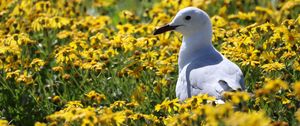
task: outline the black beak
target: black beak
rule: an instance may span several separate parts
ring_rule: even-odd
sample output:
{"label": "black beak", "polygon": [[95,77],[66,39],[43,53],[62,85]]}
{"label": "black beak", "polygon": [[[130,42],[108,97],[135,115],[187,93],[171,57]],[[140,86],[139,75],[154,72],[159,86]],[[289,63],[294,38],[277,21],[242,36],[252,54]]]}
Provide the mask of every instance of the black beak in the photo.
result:
{"label": "black beak", "polygon": [[155,35],[163,33],[169,31],[177,29],[175,28],[181,25],[172,26],[168,24],[166,25],[161,27],[155,30],[153,34]]}

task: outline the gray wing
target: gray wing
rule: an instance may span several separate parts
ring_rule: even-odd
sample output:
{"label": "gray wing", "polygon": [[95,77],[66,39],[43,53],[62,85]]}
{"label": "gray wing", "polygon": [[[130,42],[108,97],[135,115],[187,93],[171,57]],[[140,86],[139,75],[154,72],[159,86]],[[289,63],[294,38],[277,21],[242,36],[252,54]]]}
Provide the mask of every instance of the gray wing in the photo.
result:
{"label": "gray wing", "polygon": [[244,77],[242,72],[238,66],[230,61],[226,59],[227,60],[225,64],[228,67],[223,66],[224,70],[223,72],[224,72],[223,78],[220,78],[218,82],[220,85],[224,90],[225,91],[241,90],[245,90]]}
{"label": "gray wing", "polygon": [[184,67],[180,72],[177,83],[176,88],[176,96],[181,100],[183,100],[189,97],[189,91],[191,96],[200,94],[198,93],[204,94],[208,94],[212,96],[214,96],[218,99],[222,97],[222,92],[227,91],[238,90],[242,89],[243,90],[245,89],[243,75],[239,67],[225,58],[225,59],[220,61],[213,64],[204,65],[199,63],[192,63]]}

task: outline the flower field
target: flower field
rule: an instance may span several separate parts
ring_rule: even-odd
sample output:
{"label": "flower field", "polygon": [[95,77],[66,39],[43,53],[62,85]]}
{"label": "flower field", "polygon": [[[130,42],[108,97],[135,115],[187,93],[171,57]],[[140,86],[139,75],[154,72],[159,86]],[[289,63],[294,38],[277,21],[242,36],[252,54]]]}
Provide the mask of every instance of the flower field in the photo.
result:
{"label": "flower field", "polygon": [[[34,125],[38,126],[75,125],[89,126],[96,125],[184,125],[237,126],[300,125],[300,0],[172,0],[73,0],[0,0],[0,125]],[[213,102],[215,98],[204,94],[192,97],[182,102],[175,98],[175,89],[178,73],[178,54],[182,39],[182,35],[175,32],[169,32],[154,36],[153,32],[156,28],[169,22],[179,10],[189,6],[194,6],[204,10],[210,15],[213,26],[213,45],[226,57],[237,64],[243,71],[245,78],[246,92],[226,92],[224,96],[226,100],[226,104],[217,104]]]}

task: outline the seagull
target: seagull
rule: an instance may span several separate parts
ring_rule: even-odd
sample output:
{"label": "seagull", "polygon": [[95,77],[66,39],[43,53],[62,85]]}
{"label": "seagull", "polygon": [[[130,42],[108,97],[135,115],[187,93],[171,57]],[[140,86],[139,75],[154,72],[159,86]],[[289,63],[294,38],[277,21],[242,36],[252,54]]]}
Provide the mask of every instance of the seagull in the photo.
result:
{"label": "seagull", "polygon": [[174,30],[182,34],[183,38],[179,53],[178,63],[179,69],[179,74],[176,86],[176,96],[181,102],[188,98],[195,95],[202,94],[207,94],[216,97],[216,101],[220,104],[225,103],[224,99],[222,94],[227,91],[240,91],[245,89],[243,73],[239,67],[225,57],[219,52],[215,49],[212,43],[212,25],[209,17],[207,13],[202,10],[195,7],[188,7],[179,11],[170,23],[155,30],[154,35],[160,34],[165,32]]}

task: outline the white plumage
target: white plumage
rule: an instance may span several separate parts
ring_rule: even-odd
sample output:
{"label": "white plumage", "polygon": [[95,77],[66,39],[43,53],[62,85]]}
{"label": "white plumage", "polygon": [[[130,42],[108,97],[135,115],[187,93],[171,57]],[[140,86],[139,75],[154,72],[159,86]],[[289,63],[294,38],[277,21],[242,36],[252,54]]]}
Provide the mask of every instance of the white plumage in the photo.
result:
{"label": "white plumage", "polygon": [[172,22],[167,25],[160,28],[155,31],[154,34],[159,34],[170,30],[174,30],[180,32],[183,36],[183,41],[180,49],[178,62],[179,66],[179,74],[177,83],[176,88],[176,96],[181,100],[185,100],[185,99],[194,95],[203,94],[208,94],[211,96],[215,96],[218,100],[222,100],[222,94],[224,91],[241,90],[245,89],[244,84],[243,76],[242,72],[238,66],[230,61],[221,54],[213,47],[212,42],[212,27],[210,19],[208,15],[203,11],[197,8],[193,7],[189,7],[183,9],[178,12]]}

